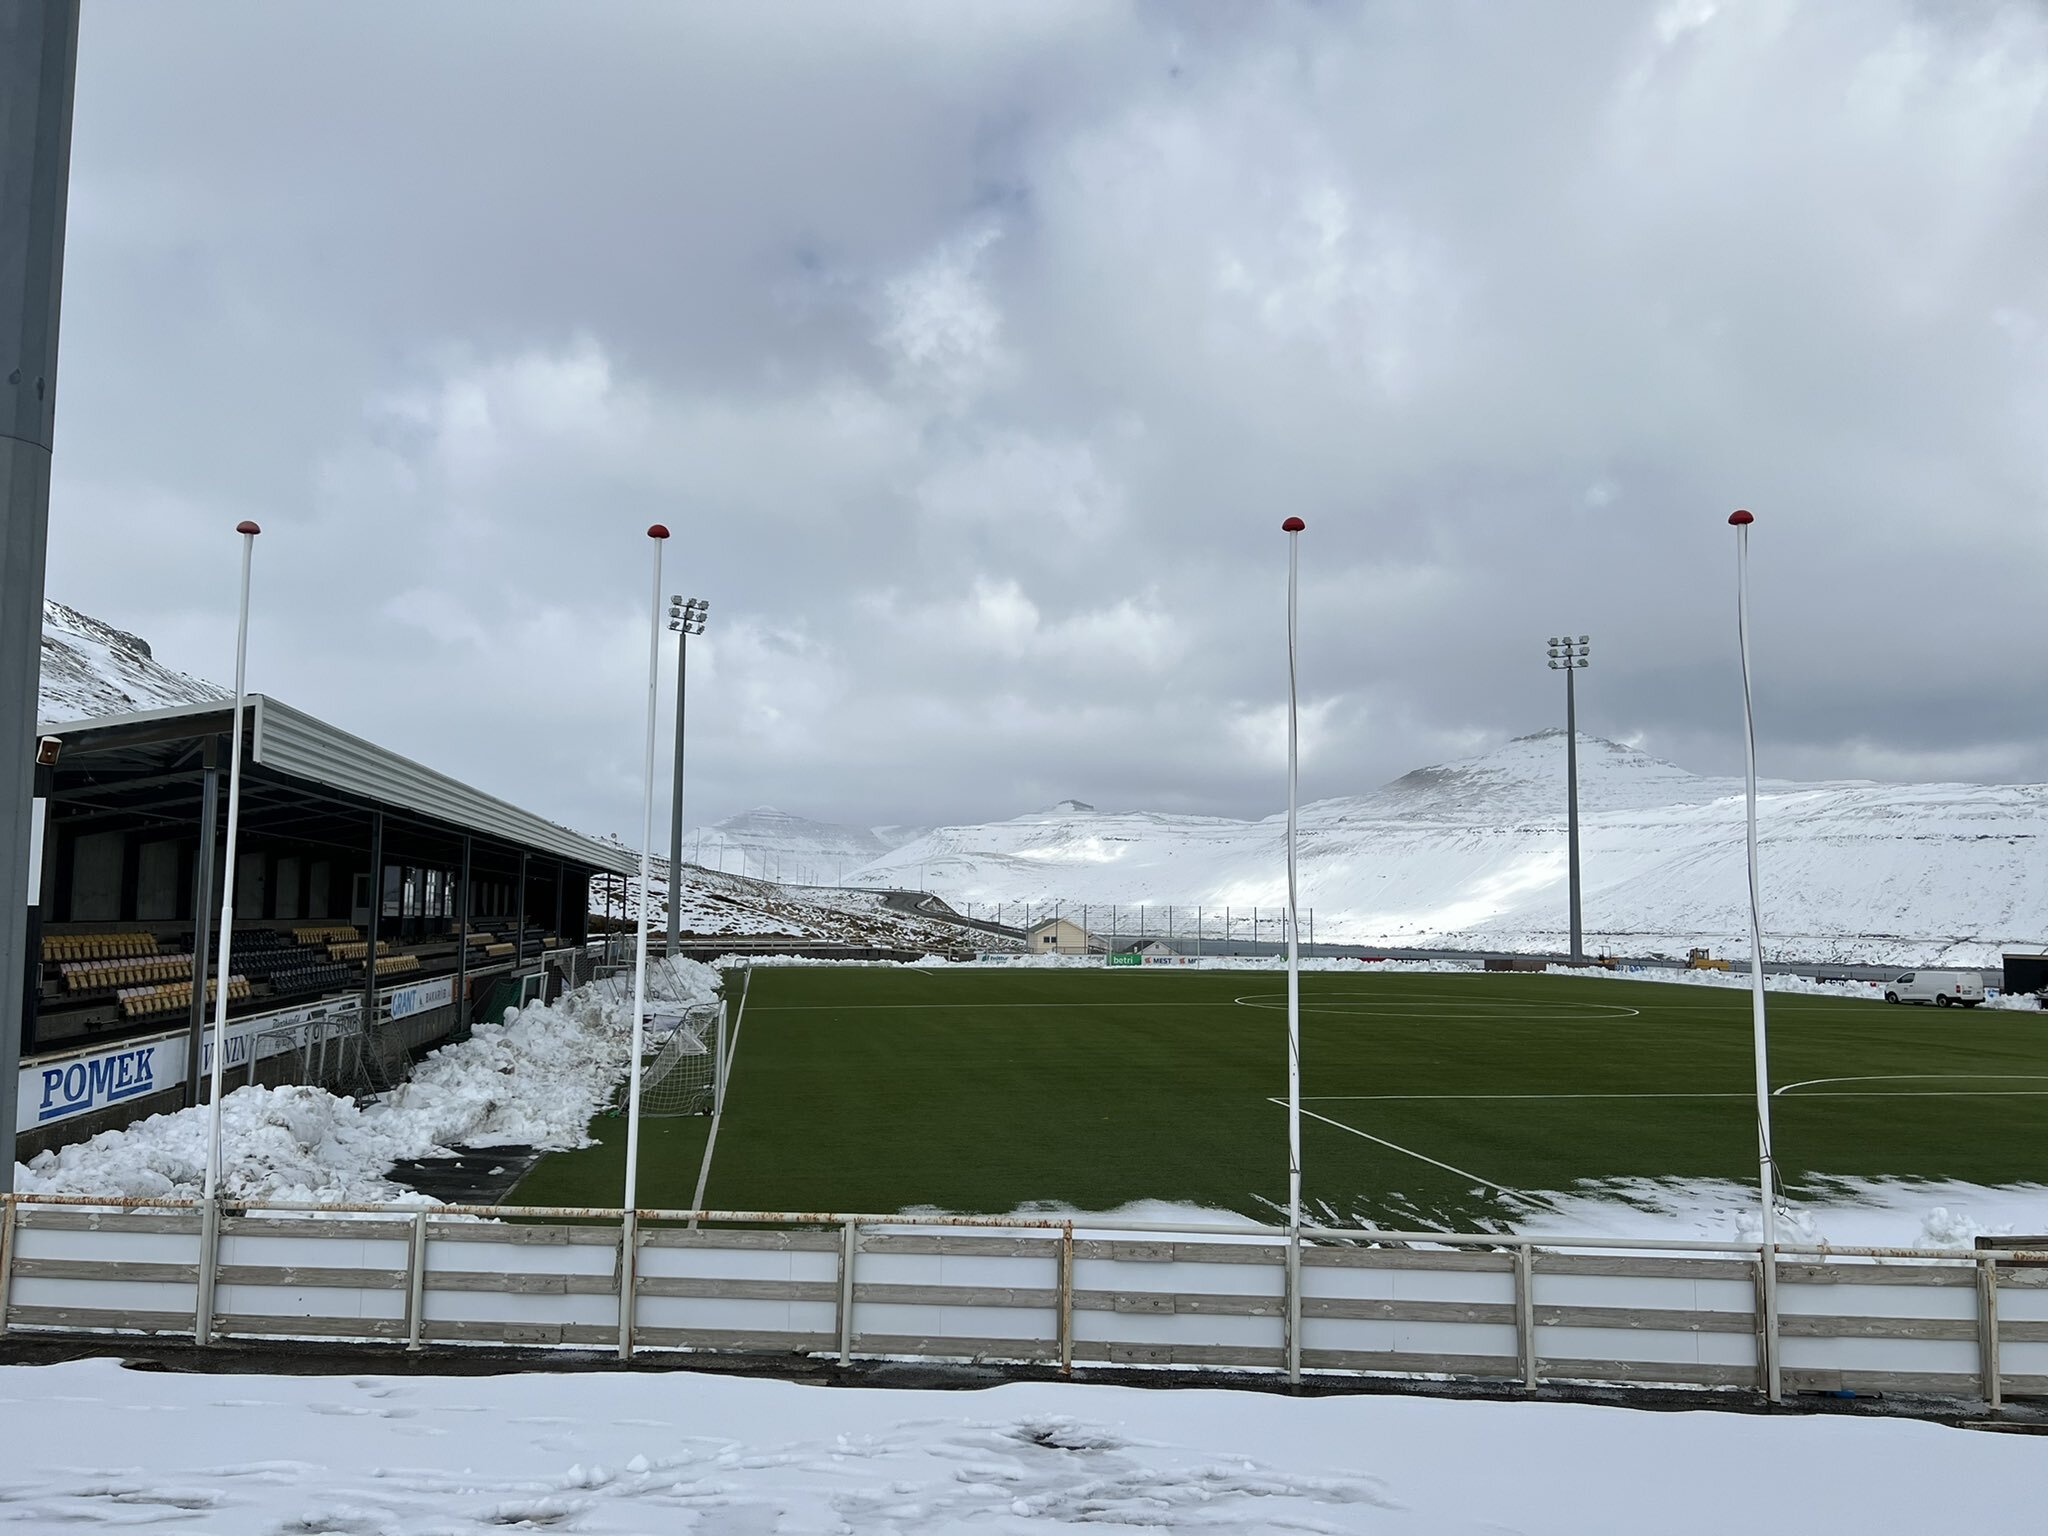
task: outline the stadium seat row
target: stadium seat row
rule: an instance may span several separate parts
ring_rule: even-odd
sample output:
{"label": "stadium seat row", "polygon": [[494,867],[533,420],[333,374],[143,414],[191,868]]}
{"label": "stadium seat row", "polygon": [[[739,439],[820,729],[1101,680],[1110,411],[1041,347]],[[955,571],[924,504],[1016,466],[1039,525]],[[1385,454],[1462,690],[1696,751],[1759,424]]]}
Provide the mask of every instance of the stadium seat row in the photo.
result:
{"label": "stadium seat row", "polygon": [[330,943],[351,941],[362,937],[357,929],[347,925],[297,927],[292,930],[292,937],[297,944],[308,946],[317,946]]}
{"label": "stadium seat row", "polygon": [[189,976],[192,961],[190,955],[167,953],[147,957],[85,960],[60,963],[60,970],[68,992],[99,991],[175,979],[182,974]]}
{"label": "stadium seat row", "polygon": [[45,935],[42,942],[42,959],[47,962],[77,961],[89,959],[142,957],[159,953],[159,947],[155,934],[144,931],[113,933]]}
{"label": "stadium seat row", "polygon": [[[124,989],[117,994],[124,1017],[132,1019],[182,1012],[189,1008],[192,998],[192,985],[188,981]],[[251,995],[251,986],[246,978],[238,974],[229,976],[229,1002],[246,1002]],[[217,995],[217,979],[209,979],[206,989],[207,1000],[212,1001]]]}

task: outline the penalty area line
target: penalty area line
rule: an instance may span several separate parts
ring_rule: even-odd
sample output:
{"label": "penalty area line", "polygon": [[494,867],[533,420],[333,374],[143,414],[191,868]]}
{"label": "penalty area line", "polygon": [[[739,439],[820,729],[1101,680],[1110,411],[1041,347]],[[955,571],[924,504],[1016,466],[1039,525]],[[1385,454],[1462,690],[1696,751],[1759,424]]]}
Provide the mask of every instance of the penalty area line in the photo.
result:
{"label": "penalty area line", "polygon": [[[1304,1107],[1300,1112],[1305,1116],[1439,1168],[1484,1187],[1531,1205],[1547,1206],[1552,1203],[1533,1194],[1506,1186],[1382,1137],[1377,1136]],[[1283,1108],[1287,1108],[1287,1099],[1271,1096],[1268,1101]]]}

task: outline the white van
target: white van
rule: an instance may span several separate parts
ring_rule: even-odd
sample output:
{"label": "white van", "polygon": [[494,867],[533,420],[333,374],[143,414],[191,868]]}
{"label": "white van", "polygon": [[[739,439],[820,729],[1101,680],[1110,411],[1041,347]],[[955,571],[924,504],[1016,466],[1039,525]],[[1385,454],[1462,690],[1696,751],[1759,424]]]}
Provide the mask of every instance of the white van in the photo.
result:
{"label": "white van", "polygon": [[1923,970],[1901,974],[1885,987],[1884,1000],[1888,1003],[1931,1003],[1944,1007],[1954,1005],[1974,1007],[1984,1001],[1985,992],[1981,973],[1972,971]]}

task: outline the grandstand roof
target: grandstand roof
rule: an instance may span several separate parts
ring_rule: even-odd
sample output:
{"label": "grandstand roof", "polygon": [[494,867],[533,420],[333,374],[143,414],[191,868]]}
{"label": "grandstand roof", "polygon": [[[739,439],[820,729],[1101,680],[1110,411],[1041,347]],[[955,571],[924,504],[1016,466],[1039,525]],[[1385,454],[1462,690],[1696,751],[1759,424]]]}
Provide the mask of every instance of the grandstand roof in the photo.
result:
{"label": "grandstand roof", "polygon": [[[384,806],[402,809],[517,846],[544,852],[591,869],[626,875],[637,874],[637,857],[619,844],[582,835],[338,728],[263,694],[250,694],[246,727],[250,763],[276,774]],[[40,733],[65,740],[67,747],[99,754],[118,751],[135,768],[171,769],[185,756],[183,749],[195,739],[230,732],[235,709],[229,700],[41,725]]]}

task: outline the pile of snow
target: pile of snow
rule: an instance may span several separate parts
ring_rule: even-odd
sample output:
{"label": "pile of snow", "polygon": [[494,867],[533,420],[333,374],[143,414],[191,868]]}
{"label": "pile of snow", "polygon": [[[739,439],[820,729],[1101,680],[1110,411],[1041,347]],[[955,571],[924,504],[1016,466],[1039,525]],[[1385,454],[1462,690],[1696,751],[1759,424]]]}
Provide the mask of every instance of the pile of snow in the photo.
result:
{"label": "pile of snow", "polygon": [[[1857,1247],[1968,1249],[1978,1236],[2037,1236],[2048,1232],[2048,1186],[2037,1184],[1993,1188],[1959,1181],[1828,1177],[1780,1207],[1779,1242]],[[1513,1224],[1515,1230],[1531,1235],[1756,1242],[1761,1238],[1761,1215],[1756,1187],[1725,1180],[1628,1178],[1586,1182],[1571,1191],[1536,1195],[1543,1204]]]}
{"label": "pile of snow", "polygon": [[[1599,978],[1749,991],[1751,983],[1747,972],[1708,970],[1689,970],[1657,966],[1621,967],[1613,971],[1599,967],[1545,966],[1544,974],[1580,978]],[[1822,981],[1807,976],[1765,972],[1765,991],[1862,1000],[1883,1001],[1884,986],[1880,982],[1860,980]]]}
{"label": "pile of snow", "polygon": [[[364,1106],[312,1086],[244,1087],[223,1098],[224,1191],[231,1199],[330,1203],[431,1202],[393,1185],[384,1175],[399,1160],[442,1154],[455,1147],[522,1144],[559,1149],[588,1145],[587,1126],[609,1099],[630,1064],[631,979],[623,977],[574,990],[555,1005],[531,1004],[508,1012],[501,1023],[478,1025],[470,1039],[437,1050],[417,1065],[413,1078],[379,1101]],[[133,1198],[195,1198],[202,1192],[208,1117],[203,1107],[156,1116],[37,1157],[16,1169],[16,1188],[25,1193]],[[714,968],[679,959],[650,967],[649,993],[658,1000],[686,1004],[716,1001],[720,980]]]}
{"label": "pile of snow", "polygon": [[245,1376],[132,1371],[111,1359],[0,1369],[0,1441],[9,1451],[4,1508],[21,1530],[80,1530],[154,1522],[226,1533],[569,1531],[940,1533],[1087,1530],[1338,1533],[1723,1536],[1733,1530],[1937,1531],[1956,1527],[1962,1510],[2023,1512],[2040,1504],[2043,1443],[2025,1434],[1981,1434],[1903,1418],[1639,1410],[1575,1404],[1129,1388],[1081,1383],[1018,1382],[971,1393],[809,1384],[677,1371],[477,1376]]}

